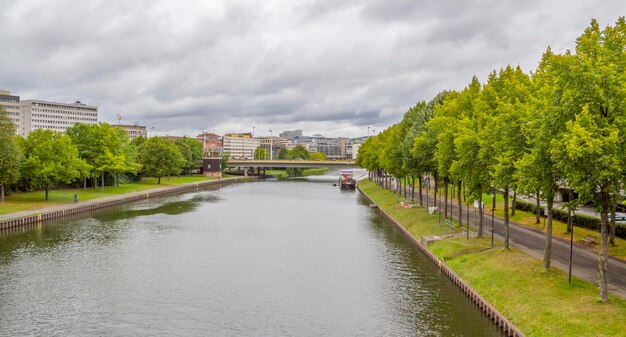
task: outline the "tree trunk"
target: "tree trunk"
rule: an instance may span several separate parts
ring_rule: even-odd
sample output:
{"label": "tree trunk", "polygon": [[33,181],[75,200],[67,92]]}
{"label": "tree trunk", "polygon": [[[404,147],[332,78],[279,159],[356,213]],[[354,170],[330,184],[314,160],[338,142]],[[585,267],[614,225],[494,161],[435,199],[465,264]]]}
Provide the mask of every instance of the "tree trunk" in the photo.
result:
{"label": "tree trunk", "polygon": [[157,184],[160,184],[161,178],[160,176],[156,178],[159,180],[157,180]]}
{"label": "tree trunk", "polygon": [[[462,225],[462,201],[461,196],[460,198],[462,186],[460,182],[458,182],[457,185],[457,197],[458,203],[457,201],[458,207],[458,214],[459,220],[458,220],[460,228]],[[469,213],[469,208],[468,211]]]}
{"label": "tree trunk", "polygon": [[605,191],[607,189],[603,187],[601,194],[601,247],[599,255],[599,268],[598,279],[601,302],[607,302],[608,298],[607,288],[608,250],[608,214],[610,207],[610,200],[609,193]]}
{"label": "tree trunk", "polygon": [[538,189],[536,192],[536,224],[540,224],[540,217],[541,213],[540,202],[540,193]]}
{"label": "tree trunk", "polygon": [[616,214],[617,196],[615,193],[612,198],[611,211],[610,230],[609,243],[611,246],[615,246],[615,240],[616,220]]}
{"label": "tree trunk", "polygon": [[116,187],[119,187],[119,173],[116,172],[115,177],[115,181]]}
{"label": "tree trunk", "polygon": [[514,190],[513,193],[512,205],[511,210],[511,216],[515,216],[516,206],[516,190]]}
{"label": "tree trunk", "polygon": [[45,200],[48,201],[49,193],[49,185],[46,184],[45,187]]}
{"label": "tree trunk", "polygon": [[491,226],[493,230],[495,221],[494,217],[496,206],[496,200],[497,196],[496,189],[495,187],[492,187],[492,209]]}
{"label": "tree trunk", "polygon": [[423,207],[423,190],[422,192],[423,186],[422,187],[423,183],[421,174],[418,181],[419,193],[419,199],[420,207]]}
{"label": "tree trunk", "polygon": [[87,177],[84,177],[83,180],[83,189],[86,190],[87,186]]}
{"label": "tree trunk", "polygon": [[504,192],[504,229],[505,233],[504,238],[504,245],[505,249],[509,249],[509,241],[510,237],[509,228],[509,189],[505,187]]}
{"label": "tree trunk", "polygon": [[104,177],[104,172],[103,170],[101,177],[102,181],[101,179],[101,189],[103,193],[104,191],[104,184],[105,186]]}
{"label": "tree trunk", "polygon": [[477,237],[482,237],[483,235],[484,216],[483,201],[483,196],[482,191],[479,196],[478,203],[479,201],[479,223]]}
{"label": "tree trunk", "polygon": [[438,184],[435,176],[434,185],[434,191],[433,206],[436,207],[440,204],[437,201],[437,196]]}
{"label": "tree trunk", "polygon": [[4,184],[0,184],[0,203],[4,203],[5,192],[4,189],[5,189]]}
{"label": "tree trunk", "polygon": [[446,178],[444,178],[444,206],[443,204],[444,210],[444,219],[447,219],[448,215],[448,179]]}
{"label": "tree trunk", "polygon": [[544,268],[547,272],[550,268],[551,258],[552,236],[553,206],[554,197],[550,197],[547,201],[548,215],[547,213],[548,220],[547,218],[546,236],[546,240],[543,259],[544,261]]}

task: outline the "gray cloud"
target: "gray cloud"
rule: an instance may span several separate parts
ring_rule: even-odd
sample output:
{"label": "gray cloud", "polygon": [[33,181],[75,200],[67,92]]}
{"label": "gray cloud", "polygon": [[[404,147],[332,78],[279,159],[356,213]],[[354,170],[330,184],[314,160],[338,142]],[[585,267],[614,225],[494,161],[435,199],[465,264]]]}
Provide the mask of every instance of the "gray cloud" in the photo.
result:
{"label": "gray cloud", "polygon": [[622,9],[621,1],[496,1],[389,1],[359,0],[351,1],[311,0],[296,3],[280,0],[262,2],[242,1],[74,1],[0,0],[3,10],[0,14],[0,42],[4,47],[0,57],[0,85],[25,99],[34,98],[61,101],[79,100],[100,106],[102,120],[111,122],[119,112],[126,122],[136,122],[155,127],[161,133],[192,133],[215,128],[217,132],[248,131],[255,125],[258,130],[303,128],[308,133],[355,136],[366,133],[367,125],[379,130],[399,120],[406,109],[420,100],[429,100],[439,91],[464,87],[474,74],[483,80],[491,70],[511,64],[521,65],[525,71],[533,70],[548,44],[557,52],[574,47],[575,39],[595,16],[602,24],[612,24]]}

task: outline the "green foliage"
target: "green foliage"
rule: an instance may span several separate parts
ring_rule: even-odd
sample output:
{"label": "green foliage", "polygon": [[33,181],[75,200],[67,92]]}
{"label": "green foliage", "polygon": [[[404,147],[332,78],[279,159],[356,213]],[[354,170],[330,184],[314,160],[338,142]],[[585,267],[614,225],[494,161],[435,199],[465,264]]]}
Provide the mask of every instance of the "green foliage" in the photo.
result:
{"label": "green foliage", "polygon": [[194,167],[202,165],[203,149],[202,143],[195,139],[187,137],[182,137],[184,138],[179,138],[174,142],[179,149],[181,154],[183,157],[185,162],[183,167],[190,170]]}
{"label": "green foliage", "polygon": [[284,160],[288,159],[289,153],[287,149],[285,148],[280,148],[280,149],[277,155],[277,159],[280,160]]}
{"label": "green foliage", "polygon": [[181,154],[179,148],[172,142],[166,139],[158,137],[149,138],[141,147],[140,146],[138,160],[143,166],[143,172],[147,175],[156,177],[160,183],[160,177],[171,175],[178,175],[181,171],[185,164],[185,160]]}
{"label": "green foliage", "polygon": [[253,154],[255,156],[252,158],[259,160],[269,159],[269,151],[263,147],[260,146],[256,148]]}
{"label": "green foliage", "polygon": [[56,131],[38,129],[31,132],[28,137],[20,142],[25,155],[25,159],[22,164],[21,171],[24,179],[30,187],[36,189],[45,188],[46,192],[50,186],[61,183],[68,184],[87,173],[91,168],[85,161],[79,158],[79,152],[76,146],[72,144],[71,138],[69,136]]}
{"label": "green foliage", "polygon": [[18,146],[16,140],[16,135],[15,126],[1,106],[0,107],[0,202],[4,202],[4,190],[5,186],[17,182],[20,175],[20,166],[23,159],[23,155],[21,150]]}
{"label": "green foliage", "polygon": [[289,151],[289,156],[288,154],[289,159],[308,159],[310,155],[309,151],[303,146],[301,144],[297,144],[293,149]]}
{"label": "green foliage", "polygon": [[223,171],[229,167],[230,155],[229,153],[225,152],[222,155],[221,162],[221,166]]}
{"label": "green foliage", "polygon": [[317,152],[310,154],[310,155],[309,159],[314,160],[326,160],[327,158],[325,154],[321,152]]}

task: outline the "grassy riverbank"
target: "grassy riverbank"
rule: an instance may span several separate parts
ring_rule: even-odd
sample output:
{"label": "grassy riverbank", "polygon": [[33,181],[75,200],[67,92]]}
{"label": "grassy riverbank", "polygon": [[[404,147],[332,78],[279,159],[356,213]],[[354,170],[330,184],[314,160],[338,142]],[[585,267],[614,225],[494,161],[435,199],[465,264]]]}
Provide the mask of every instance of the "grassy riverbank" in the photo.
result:
{"label": "grassy riverbank", "polygon": [[[553,268],[549,273],[542,270],[542,262],[515,249],[506,252],[500,248],[491,249],[487,239],[471,239],[467,243],[463,237],[436,242],[429,247],[433,252],[486,299],[528,336],[623,336],[626,329],[626,301],[610,295],[610,302],[605,304],[597,303],[598,291],[596,286],[576,278],[568,285],[566,273]],[[401,223],[416,237],[454,231],[455,229],[439,224],[438,215],[428,215],[425,208],[399,208],[397,196],[367,180],[359,181],[359,187],[383,209]]]}
{"label": "grassy riverbank", "polygon": [[[324,175],[325,174],[330,170],[326,168],[310,168],[308,169],[304,169],[302,173],[302,177],[303,176]],[[274,170],[268,170],[267,169],[266,174],[274,176],[280,179],[288,178],[289,176],[286,170],[282,169],[276,169]]]}
{"label": "grassy riverbank", "polygon": [[122,184],[118,187],[112,186],[105,186],[104,191],[100,188],[96,189],[88,187],[87,189],[58,189],[49,191],[49,200],[45,202],[45,191],[40,191],[21,193],[13,193],[9,196],[5,198],[5,202],[0,205],[0,214],[5,214],[36,209],[65,204],[69,204],[74,202],[74,194],[78,195],[79,201],[84,201],[121,194],[148,190],[161,187],[215,179],[215,178],[197,175],[193,176],[169,177],[161,177],[161,184],[157,184],[157,179],[149,177],[144,178],[139,182],[134,183]]}

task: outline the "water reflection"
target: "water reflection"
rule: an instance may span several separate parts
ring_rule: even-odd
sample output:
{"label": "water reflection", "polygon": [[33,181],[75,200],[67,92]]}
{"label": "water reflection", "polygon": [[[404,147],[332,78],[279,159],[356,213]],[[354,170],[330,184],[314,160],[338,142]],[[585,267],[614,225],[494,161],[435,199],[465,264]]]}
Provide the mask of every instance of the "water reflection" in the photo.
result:
{"label": "water reflection", "polygon": [[396,230],[375,211],[356,193],[341,193],[326,183],[301,180],[262,182],[229,186],[217,191],[203,191],[144,201],[106,210],[83,218],[59,222],[19,233],[0,235],[0,327],[0,335],[122,335],[241,336],[498,336],[497,329],[424,257]]}

